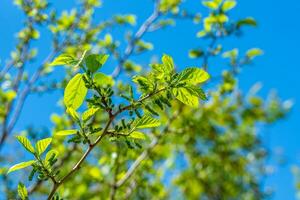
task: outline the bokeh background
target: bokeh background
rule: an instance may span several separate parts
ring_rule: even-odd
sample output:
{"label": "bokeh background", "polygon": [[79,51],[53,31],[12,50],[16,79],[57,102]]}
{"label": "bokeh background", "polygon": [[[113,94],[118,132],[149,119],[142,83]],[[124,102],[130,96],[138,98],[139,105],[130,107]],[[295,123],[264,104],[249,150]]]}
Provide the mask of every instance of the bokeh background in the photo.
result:
{"label": "bokeh background", "polygon": [[[275,191],[272,199],[279,200],[285,199],[289,200],[295,199],[296,194],[293,175],[291,171],[291,167],[300,163],[300,125],[300,108],[299,104],[300,98],[300,82],[299,78],[300,68],[300,24],[299,20],[300,0],[239,0],[237,7],[231,13],[231,17],[238,18],[253,16],[258,22],[258,28],[248,28],[240,39],[225,40],[224,45],[229,50],[236,47],[242,52],[252,47],[258,47],[264,50],[264,56],[257,58],[254,65],[244,68],[240,76],[239,84],[244,91],[248,91],[254,83],[260,82],[263,86],[259,94],[265,97],[270,90],[275,89],[282,99],[293,99],[294,107],[286,120],[283,120],[271,127],[258,127],[263,129],[263,141],[272,154],[268,163],[271,174],[266,178],[263,187],[269,187]],[[167,53],[173,56],[179,66],[197,66],[197,60],[189,60],[186,49],[203,45],[200,40],[195,40],[195,35],[200,28],[191,24],[191,22],[179,21],[176,28],[170,28],[145,36],[145,40],[155,41],[155,54]],[[54,112],[61,112],[57,104],[57,99],[61,96],[61,92],[53,92],[42,96],[34,94],[28,98],[22,115],[17,125],[16,131],[21,130],[30,123],[36,126],[47,127],[51,126],[49,115]],[[13,0],[0,0],[0,6],[1,10],[0,15],[0,53],[1,63],[8,57],[15,44],[15,34],[22,26],[22,13],[13,4]],[[133,13],[139,15],[137,23],[141,23],[151,13],[152,5],[149,0],[105,0],[101,9],[96,13],[95,20],[109,18],[112,13]],[[42,37],[38,44],[40,51],[38,57],[43,57],[48,53],[50,37],[42,33]],[[71,8],[74,4],[74,0],[53,0],[51,2],[55,5],[55,9],[60,10]],[[201,5],[199,0],[193,0],[185,4],[187,10],[203,13],[207,12]],[[149,52],[138,58],[140,62],[146,64],[153,53]],[[218,60],[213,60],[213,70],[218,71]],[[58,72],[55,76],[59,79],[63,74]],[[117,29],[114,34],[124,36]],[[30,66],[33,70],[38,66]]]}

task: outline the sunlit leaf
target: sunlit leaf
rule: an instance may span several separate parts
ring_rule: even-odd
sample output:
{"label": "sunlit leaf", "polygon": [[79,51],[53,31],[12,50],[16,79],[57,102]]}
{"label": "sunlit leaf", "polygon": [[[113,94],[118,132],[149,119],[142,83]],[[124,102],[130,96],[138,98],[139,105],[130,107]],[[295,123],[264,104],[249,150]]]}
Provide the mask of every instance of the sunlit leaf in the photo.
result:
{"label": "sunlit leaf", "polygon": [[181,88],[176,88],[172,89],[172,92],[175,97],[180,101],[185,104],[194,107],[198,107],[199,105],[199,100],[197,96],[189,89],[184,87],[179,87]]}
{"label": "sunlit leaf", "polygon": [[20,182],[18,185],[18,189],[17,192],[18,190],[18,195],[21,199],[22,200],[27,200],[28,198],[28,193],[26,188],[24,184]]}
{"label": "sunlit leaf", "polygon": [[88,69],[93,73],[100,69],[105,63],[109,56],[106,54],[90,54],[92,55],[88,55],[85,59],[85,62]]}
{"label": "sunlit leaf", "polygon": [[95,114],[100,108],[99,107],[95,108],[96,107],[92,107],[90,108],[83,113],[82,116],[82,120],[85,121],[89,120],[94,114],[95,116]]}
{"label": "sunlit leaf", "polygon": [[139,118],[135,120],[132,126],[137,129],[151,128],[160,126],[160,124],[161,124],[159,120],[154,118],[149,115],[145,115],[141,118]]}
{"label": "sunlit leaf", "polygon": [[53,60],[49,65],[50,66],[60,66],[64,65],[71,66],[69,65],[74,65],[79,61],[76,58],[71,55],[67,54],[62,54],[60,55]]}
{"label": "sunlit leaf", "polygon": [[17,170],[19,170],[30,166],[37,161],[33,160],[29,160],[31,161],[23,162],[19,163],[9,168],[8,172],[7,173],[7,174]]}
{"label": "sunlit leaf", "polygon": [[50,144],[52,140],[52,138],[48,138],[40,140],[36,143],[36,146],[37,154],[40,155],[45,151]]}
{"label": "sunlit leaf", "polygon": [[135,139],[139,139],[143,140],[147,139],[146,135],[143,133],[138,131],[134,131],[128,136],[131,138]]}
{"label": "sunlit leaf", "polygon": [[64,130],[56,132],[55,135],[59,136],[63,136],[72,135],[77,133],[77,130],[73,129],[71,130]]}
{"label": "sunlit leaf", "polygon": [[75,110],[76,110],[80,107],[84,100],[88,90],[87,89],[84,82],[82,74],[76,74],[69,82],[66,87],[64,93],[64,102],[67,108],[72,108]]}
{"label": "sunlit leaf", "polygon": [[32,153],[36,152],[35,151],[34,148],[29,140],[24,136],[16,136],[16,137],[21,144],[25,147],[25,149]]}

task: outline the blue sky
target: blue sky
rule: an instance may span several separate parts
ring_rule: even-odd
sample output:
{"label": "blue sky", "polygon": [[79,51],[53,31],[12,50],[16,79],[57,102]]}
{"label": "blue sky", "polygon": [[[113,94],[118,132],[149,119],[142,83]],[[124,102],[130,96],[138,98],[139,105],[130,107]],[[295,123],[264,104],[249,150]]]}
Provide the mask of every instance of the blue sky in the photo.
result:
{"label": "blue sky", "polygon": [[[224,42],[225,49],[239,48],[243,52],[252,47],[261,47],[265,52],[264,56],[256,59],[255,65],[245,68],[240,76],[240,84],[243,90],[247,91],[254,83],[259,82],[263,83],[263,88],[260,93],[262,96],[266,96],[269,91],[273,89],[277,89],[279,96],[283,99],[293,99],[296,104],[287,119],[265,129],[265,143],[271,149],[282,147],[287,159],[287,165],[276,167],[274,174],[267,178],[266,185],[272,186],[276,191],[272,199],[279,200],[283,199],[288,200],[295,199],[294,181],[290,168],[292,164],[299,164],[300,154],[300,130],[299,126],[300,114],[300,107],[298,103],[300,100],[300,79],[299,81],[300,53],[299,49],[300,43],[300,24],[299,20],[300,0],[239,0],[237,8],[230,14],[234,18],[240,18],[250,16],[255,17],[259,23],[258,29],[247,29],[245,35],[239,39],[231,39]],[[146,40],[160,42],[154,43],[155,49],[155,54],[159,55],[165,52],[175,57],[176,62],[179,66],[198,65],[197,61],[188,59],[187,54],[187,49],[202,45],[201,39],[196,41],[195,34],[200,27],[194,26],[190,23],[185,21],[179,21],[176,28],[172,28],[145,36]],[[33,123],[38,126],[50,126],[49,114],[54,112],[60,112],[56,101],[61,92],[56,92],[42,96],[35,95],[30,97],[27,102],[22,116],[17,126],[17,130],[21,130],[26,124]],[[20,11],[13,6],[11,0],[1,0],[0,7],[0,42],[1,46],[0,51],[1,64],[8,55],[15,43],[14,35],[22,26],[22,16]],[[151,12],[151,0],[144,0],[141,4],[141,0],[106,0],[103,9],[99,9],[96,15],[95,19],[107,19],[113,13],[134,13],[140,16],[137,23],[141,23]],[[48,35],[41,35],[44,42],[35,44],[40,48],[39,56],[43,57],[47,54],[49,37]],[[70,0],[66,1],[53,0],[56,9],[60,10],[70,8],[74,1]],[[188,0],[187,8],[192,11],[205,11],[200,4],[200,0]],[[146,64],[151,53],[138,58],[142,63]],[[218,66],[218,63],[214,63],[216,68],[224,66]],[[271,159],[271,164],[275,162]],[[30,66],[33,68],[37,66]]]}

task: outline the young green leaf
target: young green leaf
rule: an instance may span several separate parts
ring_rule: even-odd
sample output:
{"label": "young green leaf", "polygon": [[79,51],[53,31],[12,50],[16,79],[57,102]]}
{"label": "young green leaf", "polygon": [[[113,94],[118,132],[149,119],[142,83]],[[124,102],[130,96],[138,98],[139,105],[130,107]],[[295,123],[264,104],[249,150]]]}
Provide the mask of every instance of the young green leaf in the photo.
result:
{"label": "young green leaf", "polygon": [[59,136],[63,136],[72,135],[77,133],[77,130],[73,129],[71,130],[64,130],[56,132],[55,135]]}
{"label": "young green leaf", "polygon": [[224,12],[228,11],[232,9],[236,6],[237,2],[234,0],[227,0],[223,3],[222,7],[222,11]]}
{"label": "young green leaf", "polygon": [[217,2],[213,1],[203,1],[202,4],[206,7],[213,10],[217,10],[219,6],[219,4]]}
{"label": "young green leaf", "polygon": [[67,108],[66,112],[74,119],[72,120],[79,121],[79,115],[77,111],[71,107],[70,107],[68,108]]}
{"label": "young green leaf", "polygon": [[28,193],[26,188],[24,184],[20,182],[18,185],[18,189],[17,192],[18,190],[18,195],[21,199],[22,200],[27,200],[28,198]]}
{"label": "young green leaf", "polygon": [[133,126],[135,129],[139,129],[150,128],[161,126],[159,125],[161,124],[159,120],[154,118],[149,115],[145,115],[141,118],[138,118],[138,119],[134,121]]}
{"label": "young green leaf", "polygon": [[164,54],[162,58],[162,61],[164,69],[165,74],[171,74],[174,70],[174,62],[171,56]]}
{"label": "young green leaf", "polygon": [[172,89],[172,92],[175,97],[180,101],[183,103],[192,107],[198,107],[199,105],[199,100],[198,98],[192,90],[188,88],[184,87],[179,87],[181,88],[176,88]]}
{"label": "young green leaf", "polygon": [[23,162],[19,163],[9,168],[8,172],[7,173],[7,174],[17,170],[19,170],[30,166],[37,161],[33,160],[29,160],[31,161]]}
{"label": "young green leaf", "polygon": [[256,27],[257,25],[257,23],[254,18],[250,17],[243,19],[238,21],[237,23],[237,27],[239,28],[246,25],[251,26],[252,26]]}
{"label": "young green leaf", "polygon": [[58,154],[58,151],[54,150],[49,150],[51,151],[48,151],[45,157],[45,165],[48,166],[49,162],[49,161],[52,157],[53,159],[57,158]]}
{"label": "young green leaf", "polygon": [[177,83],[181,83],[196,84],[202,83],[208,80],[210,76],[209,75],[205,70],[198,68],[187,68],[180,73],[179,74],[176,80]]}
{"label": "young green leaf", "polygon": [[48,138],[40,140],[36,143],[36,150],[38,155],[41,155],[47,148],[50,144],[52,140],[52,138]]}
{"label": "young green leaf", "polygon": [[36,152],[35,151],[34,148],[29,140],[24,136],[16,136],[17,140],[25,147],[25,149],[32,153]]}
{"label": "young green leaf", "polygon": [[139,139],[143,140],[147,139],[146,135],[143,133],[138,131],[134,131],[128,136],[131,138],[135,139]]}
{"label": "young green leaf", "polygon": [[112,86],[114,85],[114,81],[112,77],[99,72],[94,75],[94,80],[97,86],[103,87],[104,86]]}
{"label": "young green leaf", "polygon": [[89,120],[100,108],[99,107],[95,108],[96,107],[92,107],[90,108],[83,113],[82,116],[82,120],[85,121]]}
{"label": "young green leaf", "polygon": [[261,49],[257,48],[251,48],[253,49],[249,49],[246,53],[246,56],[251,59],[253,59],[255,57],[259,56],[263,54],[263,51]]}
{"label": "young green leaf", "polygon": [[78,62],[78,60],[72,56],[68,54],[62,54],[60,55],[53,60],[49,65],[50,66],[58,66],[65,65],[69,66],[74,65]]}
{"label": "young green leaf", "polygon": [[76,74],[69,82],[66,87],[64,93],[64,102],[67,108],[72,108],[75,110],[77,110],[82,104],[88,91],[85,85],[85,83],[82,77],[84,76],[81,74]]}
{"label": "young green leaf", "polygon": [[95,54],[90,54],[92,55],[88,55],[85,59],[86,67],[93,73],[100,69],[105,63],[109,56],[106,54],[99,54],[101,55]]}

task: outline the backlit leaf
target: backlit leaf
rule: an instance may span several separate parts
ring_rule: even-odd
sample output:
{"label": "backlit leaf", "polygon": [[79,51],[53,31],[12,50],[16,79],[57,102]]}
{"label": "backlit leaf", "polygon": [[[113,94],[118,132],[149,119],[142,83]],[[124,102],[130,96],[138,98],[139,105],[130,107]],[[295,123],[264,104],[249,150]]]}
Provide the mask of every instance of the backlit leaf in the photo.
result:
{"label": "backlit leaf", "polygon": [[34,148],[29,140],[24,136],[16,136],[16,137],[21,144],[25,147],[25,149],[32,153],[36,152],[35,151]]}
{"label": "backlit leaf", "polygon": [[189,89],[184,87],[179,87],[181,88],[176,88],[172,89],[172,92],[175,97],[180,101],[185,104],[194,107],[198,107],[199,105],[199,101],[198,97],[194,94],[194,92]]}
{"label": "backlit leaf", "polygon": [[99,108],[92,107],[90,108],[83,113],[82,116],[82,120],[85,121],[89,120],[99,109]]}
{"label": "backlit leaf", "polygon": [[137,131],[132,132],[129,136],[131,138],[135,139],[139,139],[143,140],[147,139],[146,135],[144,133]]}
{"label": "backlit leaf", "polygon": [[65,89],[64,96],[64,102],[67,108],[72,108],[75,110],[76,110],[80,107],[84,100],[88,90],[87,89],[84,82],[82,74],[77,74],[70,80]]}
{"label": "backlit leaf", "polygon": [[179,74],[177,79],[176,80],[177,83],[183,83],[181,82],[192,84],[197,84],[202,83],[208,80],[210,76],[209,75],[205,70],[199,68],[193,67],[191,68],[187,68],[180,73]]}
{"label": "backlit leaf", "polygon": [[78,61],[78,60],[72,56],[68,54],[62,54],[60,55],[53,60],[49,65],[50,66],[55,66],[68,65],[66,66],[75,65]]}
{"label": "backlit leaf", "polygon": [[222,10],[225,12],[230,10],[234,8],[236,6],[237,2],[234,0],[227,0],[223,3],[222,8]]}
{"label": "backlit leaf", "polygon": [[73,129],[71,130],[64,130],[56,132],[55,135],[59,136],[63,136],[72,135],[77,133],[77,130]]}
{"label": "backlit leaf", "polygon": [[87,67],[90,71],[94,73],[95,72],[102,67],[105,63],[109,56],[106,54],[90,54],[92,55],[88,55],[85,59],[85,62]]}
{"label": "backlit leaf", "polygon": [[29,160],[31,161],[23,162],[19,163],[9,168],[8,172],[7,173],[7,174],[11,172],[25,168],[30,166],[37,161],[33,160]]}
{"label": "backlit leaf", "polygon": [[40,155],[45,151],[50,144],[52,140],[52,138],[48,138],[40,140],[36,143],[36,146],[37,154]]}
{"label": "backlit leaf", "polygon": [[160,124],[161,124],[159,120],[154,118],[149,115],[145,115],[141,118],[139,118],[135,120],[132,126],[137,129],[151,128],[160,126]]}
{"label": "backlit leaf", "polygon": [[28,193],[26,188],[24,184],[23,183],[19,183],[18,185],[18,189],[17,192],[18,190],[18,195],[21,199],[22,200],[27,200],[28,198]]}

